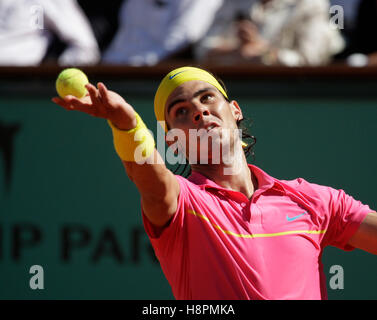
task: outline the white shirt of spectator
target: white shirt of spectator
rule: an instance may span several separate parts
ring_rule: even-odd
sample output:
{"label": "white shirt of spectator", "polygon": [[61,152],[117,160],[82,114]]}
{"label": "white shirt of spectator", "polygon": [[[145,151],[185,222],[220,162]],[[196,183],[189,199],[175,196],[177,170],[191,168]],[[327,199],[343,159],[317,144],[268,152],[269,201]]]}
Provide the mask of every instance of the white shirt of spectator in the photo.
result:
{"label": "white shirt of spectator", "polygon": [[67,47],[58,60],[59,65],[85,65],[98,63],[100,59],[100,52],[96,40],[86,17],[75,0],[0,0],[0,65],[29,66],[39,65],[46,53],[51,39],[51,33],[55,33],[61,40],[67,44]]}
{"label": "white shirt of spectator", "polygon": [[217,9],[221,6],[223,0],[128,0],[123,3],[120,13],[120,26],[118,31],[104,56],[104,62],[110,64],[125,64],[137,66],[144,65],[153,65],[190,44],[196,43],[206,33],[212,22]]}

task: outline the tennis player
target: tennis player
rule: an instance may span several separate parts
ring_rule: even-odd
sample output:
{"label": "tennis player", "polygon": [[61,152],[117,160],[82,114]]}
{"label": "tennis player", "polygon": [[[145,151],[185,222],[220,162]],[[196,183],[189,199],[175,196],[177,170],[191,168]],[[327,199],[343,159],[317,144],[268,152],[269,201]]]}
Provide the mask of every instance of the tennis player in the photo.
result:
{"label": "tennis player", "polygon": [[[183,67],[172,71],[164,77],[155,95],[154,107],[156,117],[167,133],[177,129],[181,134],[181,139],[166,140],[170,146],[179,141],[179,150],[189,161],[192,172],[188,178],[173,174],[165,165],[161,156],[156,149],[154,139],[133,107],[116,93],[107,89],[103,83],[87,84],[89,94],[81,99],[70,96],[63,99],[53,98],[54,102],[68,110],[76,110],[107,119],[113,133],[114,145],[130,179],[134,182],[140,192],[143,223],[165,275],[176,299],[327,299],[326,281],[321,260],[323,249],[330,245],[346,250],[361,249],[377,255],[377,213],[341,190],[315,184],[300,178],[288,181],[274,178],[260,168],[247,163],[243,150],[244,143],[237,132],[238,124],[243,117],[242,110],[236,101],[230,100],[224,88],[213,75],[199,68]],[[222,155],[214,157],[212,151],[217,146],[229,150],[227,162]],[[201,145],[202,137],[213,133],[212,144]],[[206,161],[198,156],[190,157],[190,152],[205,153],[208,149]],[[189,139],[191,132],[198,132],[194,139]]]}

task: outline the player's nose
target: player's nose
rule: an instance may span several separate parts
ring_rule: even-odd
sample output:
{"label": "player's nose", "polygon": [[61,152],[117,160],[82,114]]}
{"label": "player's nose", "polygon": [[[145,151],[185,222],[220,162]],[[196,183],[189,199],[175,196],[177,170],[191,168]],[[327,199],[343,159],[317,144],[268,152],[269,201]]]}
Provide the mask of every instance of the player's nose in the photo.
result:
{"label": "player's nose", "polygon": [[207,107],[205,106],[199,106],[201,107],[197,107],[197,108],[193,113],[192,119],[195,124],[197,124],[205,118],[205,117],[210,115],[210,113]]}

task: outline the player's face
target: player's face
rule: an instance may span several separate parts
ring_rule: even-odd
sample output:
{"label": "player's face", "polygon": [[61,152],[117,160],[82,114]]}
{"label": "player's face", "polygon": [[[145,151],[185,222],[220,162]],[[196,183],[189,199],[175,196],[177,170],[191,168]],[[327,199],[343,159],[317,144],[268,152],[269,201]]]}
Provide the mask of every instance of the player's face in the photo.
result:
{"label": "player's face", "polygon": [[[224,97],[214,86],[202,81],[189,81],[176,88],[168,98],[165,108],[165,118],[169,129],[178,129],[185,134],[186,144],[185,148],[186,152],[186,159],[193,148],[197,149],[197,155],[199,159],[200,154],[206,153],[210,160],[214,144],[223,147],[227,143],[233,144],[236,138],[234,137],[237,132],[237,120],[242,119],[242,113],[236,101],[228,102]],[[196,141],[191,136],[196,132],[198,133]],[[202,143],[207,139],[208,143]]]}

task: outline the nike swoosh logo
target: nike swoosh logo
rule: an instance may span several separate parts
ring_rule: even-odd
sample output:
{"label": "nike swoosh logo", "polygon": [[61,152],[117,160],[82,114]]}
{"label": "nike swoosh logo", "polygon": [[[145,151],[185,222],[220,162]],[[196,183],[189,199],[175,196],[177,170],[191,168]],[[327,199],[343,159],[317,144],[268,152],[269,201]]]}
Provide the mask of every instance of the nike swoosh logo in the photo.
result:
{"label": "nike swoosh logo", "polygon": [[303,213],[293,217],[289,217],[287,213],[286,217],[287,221],[288,221],[290,222],[295,220],[306,214],[308,212],[305,212]]}
{"label": "nike swoosh logo", "polygon": [[170,76],[169,79],[171,80],[181,73],[185,72],[186,71],[188,70],[184,70],[182,71],[181,71],[175,74]]}

